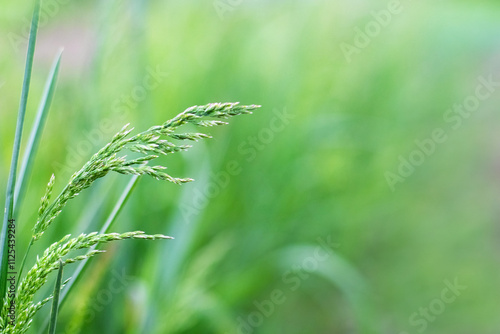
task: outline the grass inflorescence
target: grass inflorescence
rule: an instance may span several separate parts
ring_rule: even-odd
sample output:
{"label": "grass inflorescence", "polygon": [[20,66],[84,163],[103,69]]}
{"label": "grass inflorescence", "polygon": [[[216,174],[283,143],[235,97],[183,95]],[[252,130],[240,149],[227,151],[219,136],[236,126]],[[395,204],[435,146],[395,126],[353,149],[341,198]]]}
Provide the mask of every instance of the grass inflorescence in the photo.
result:
{"label": "grass inflorescence", "polygon": [[[29,328],[35,314],[47,303],[51,300],[52,295],[36,303],[35,294],[47,281],[49,274],[64,265],[86,260],[103,251],[94,248],[99,244],[126,239],[143,239],[148,240],[171,239],[171,237],[159,234],[149,235],[141,231],[122,233],[102,233],[94,232],[73,237],[69,235],[48,247],[23,278],[21,274],[29,251],[34,242],[40,239],[68,202],[93,184],[96,180],[105,176],[110,172],[135,175],[148,175],[157,179],[179,184],[194,181],[189,178],[178,178],[163,172],[167,167],[160,165],[151,166],[150,163],[160,156],[187,150],[192,146],[181,143],[212,137],[203,133],[181,133],[175,132],[179,127],[188,123],[204,127],[228,124],[223,119],[242,114],[249,114],[260,106],[256,105],[243,106],[238,103],[212,103],[206,105],[190,107],[172,119],[135,135],[131,135],[133,129],[126,125],[78,171],[71,176],[68,183],[54,200],[50,202],[55,182],[55,174],[51,176],[44,194],[41,199],[37,218],[29,245],[21,266],[19,276],[20,281],[16,291],[15,304],[17,308],[17,317],[15,323],[9,323],[8,318],[10,300],[5,297],[0,317],[0,330],[4,333],[25,333]],[[71,257],[70,252],[83,249],[90,249],[86,254]],[[139,153],[140,157],[129,159],[124,151]]]}
{"label": "grass inflorescence", "polygon": [[[55,181],[53,176],[49,182],[46,193],[42,199],[37,223],[35,225],[33,239],[37,240],[59,214],[68,201],[76,196],[83,190],[87,188],[96,180],[113,171],[121,174],[142,175],[148,175],[158,179],[180,184],[193,181],[189,178],[181,178],[173,177],[163,171],[167,168],[161,165],[151,166],[148,163],[162,155],[174,153],[188,149],[191,145],[176,144],[164,138],[168,138],[180,141],[196,141],[210,136],[203,133],[175,133],[175,130],[183,124],[190,123],[201,126],[213,126],[227,124],[225,121],[210,119],[211,118],[223,119],[240,114],[248,114],[260,106],[254,105],[242,106],[237,103],[213,103],[207,105],[191,107],[172,119],[158,126],[154,126],[145,131],[130,137],[129,136],[133,129],[126,125],[113,137],[111,141],[95,154],[91,158],[80,170],[72,175],[68,184],[51,205],[47,204]],[[128,160],[126,155],[118,156],[119,153],[127,150],[143,154],[143,157]]]}

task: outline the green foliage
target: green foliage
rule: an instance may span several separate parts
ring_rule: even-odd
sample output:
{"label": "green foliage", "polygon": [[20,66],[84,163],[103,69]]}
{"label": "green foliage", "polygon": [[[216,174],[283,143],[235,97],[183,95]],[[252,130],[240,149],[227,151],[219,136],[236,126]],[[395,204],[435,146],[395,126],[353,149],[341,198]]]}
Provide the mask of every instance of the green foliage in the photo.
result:
{"label": "green foliage", "polygon": [[[426,328],[425,334],[494,333],[500,326],[498,297],[498,210],[498,90],[464,121],[461,128],[447,132],[448,140],[437,146],[435,152],[392,192],[383,173],[397,171],[401,156],[405,158],[435,129],[447,126],[442,115],[475,91],[478,76],[498,73],[498,39],[500,3],[492,1],[401,2],[403,10],[348,63],[339,45],[354,42],[358,29],[363,31],[375,14],[387,8],[389,1],[289,1],[222,1],[230,7],[221,20],[211,1],[67,2],[41,30],[30,101],[41,95],[56,48],[66,47],[58,87],[23,204],[17,217],[19,251],[27,247],[39,203],[51,173],[56,173],[53,200],[73,171],[77,170],[127,122],[142,130],[172,117],[185,106],[213,101],[256,101],[266,106],[266,112],[232,122],[232,126],[209,130],[216,140],[200,142],[187,152],[167,156],[168,174],[197,180],[179,187],[142,177],[110,231],[142,230],[174,236],[176,240],[146,244],[132,241],[106,245],[107,253],[91,260],[59,311],[58,333],[107,333],[202,334],[238,333],[239,321],[259,312],[254,303],[268,300],[274,288],[286,292],[286,300],[253,331],[260,334],[347,333],[417,333],[419,328],[411,325],[408,317],[440,296],[444,280],[456,277],[469,288]],[[26,263],[32,265],[36,254],[64,235],[100,230],[130,178],[110,173],[71,202],[35,245]],[[0,141],[12,143],[20,87],[23,56],[5,38],[0,40],[0,115]],[[329,236],[338,244],[334,254],[347,266],[340,266],[331,258],[309,272],[297,270],[305,278],[293,292],[281,278],[310,255],[318,237]],[[24,35],[26,4],[6,1],[1,10],[0,30]],[[156,88],[133,100],[148,71],[158,67],[166,74]],[[123,268],[126,282],[108,303],[102,303],[102,293]],[[49,317],[47,305],[35,316],[30,334],[39,332]],[[0,175],[7,175],[11,146],[0,146]],[[353,268],[366,284],[366,295],[358,296],[357,281],[350,277]],[[39,294],[40,299],[52,294],[55,271]],[[72,277],[77,264],[64,267],[65,276]],[[278,256],[294,249],[304,252]],[[35,116],[28,111],[26,125]],[[7,180],[2,176],[0,186],[5,187]]]}

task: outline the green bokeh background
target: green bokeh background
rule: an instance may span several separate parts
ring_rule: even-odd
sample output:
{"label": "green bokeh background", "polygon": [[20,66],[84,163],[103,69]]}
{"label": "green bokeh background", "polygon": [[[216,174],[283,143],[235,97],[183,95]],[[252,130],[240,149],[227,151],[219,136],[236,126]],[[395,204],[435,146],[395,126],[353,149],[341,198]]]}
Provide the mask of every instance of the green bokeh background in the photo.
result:
{"label": "green bokeh background", "polygon": [[[254,115],[233,118],[228,126],[206,129],[215,139],[197,143],[192,150],[162,160],[174,176],[195,178],[196,182],[179,186],[145,178],[140,181],[113,230],[121,232],[135,230],[173,235],[175,241],[126,241],[107,246],[108,253],[97,257],[62,309],[58,326],[59,333],[277,333],[492,334],[500,332],[499,200],[500,173],[499,98],[498,87],[455,124],[445,121],[447,110],[473,97],[482,77],[500,81],[500,7],[496,1],[403,1],[383,26],[376,22],[375,15],[392,7],[391,1],[244,1],[79,1],[45,1],[37,48],[24,140],[29,132],[50,66],[60,47],[64,47],[62,66],[57,90],[18,220],[18,252],[25,250],[44,188],[52,172],[56,173],[56,192],[62,189],[70,175],[128,121],[139,131],[163,122],[191,105],[231,101],[263,105]],[[0,0],[0,187],[5,190],[22,80],[26,45],[21,40],[32,10],[29,3]],[[66,234],[98,230],[128,181],[128,177],[113,175],[101,180],[70,203],[34,250],[33,255]],[[442,129],[447,139],[433,147],[401,182],[389,186],[386,173],[398,173],[401,162],[421,152],[417,143],[428,142],[436,129]],[[379,27],[358,51],[347,57],[342,46],[355,44],[367,27]],[[456,281],[465,288],[452,303],[440,302],[448,283]],[[160,73],[156,87],[138,96],[151,70]],[[47,314],[45,309],[33,324],[34,334]],[[327,256],[316,251],[326,242],[332,243]],[[430,308],[428,319],[421,313]]]}

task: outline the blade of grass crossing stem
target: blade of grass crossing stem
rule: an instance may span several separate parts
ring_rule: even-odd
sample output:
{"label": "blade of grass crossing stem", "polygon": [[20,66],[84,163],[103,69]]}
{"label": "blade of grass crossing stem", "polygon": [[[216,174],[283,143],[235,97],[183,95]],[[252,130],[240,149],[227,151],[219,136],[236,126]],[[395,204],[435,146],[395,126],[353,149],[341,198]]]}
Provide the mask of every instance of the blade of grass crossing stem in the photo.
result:
{"label": "blade of grass crossing stem", "polygon": [[8,225],[13,218],[14,196],[17,166],[18,162],[22,132],[24,121],[31,78],[32,69],[40,11],[40,0],[36,0],[34,8],[28,44],[25,70],[22,90],[17,122],[13,148],[10,172],[7,186],[5,208],[2,229],[0,236],[0,297],[2,301],[2,306],[6,293],[6,282],[8,271],[8,245],[7,241]]}
{"label": "blade of grass crossing stem", "polygon": [[[102,227],[99,233],[100,234],[108,233],[112,225],[121,211],[127,201],[139,178],[139,176],[135,174],[130,180],[106,221]],[[79,263],[79,265],[75,271],[72,276],[73,279],[68,283],[62,294],[61,299],[61,303],[64,302],[65,297],[69,292],[71,288],[76,282],[79,276],[83,271],[85,269],[89,259],[85,259]],[[96,244],[89,249],[89,251],[95,250],[99,244]]]}
{"label": "blade of grass crossing stem", "polygon": [[62,282],[63,267],[63,263],[62,260],[59,260],[59,268],[57,277],[53,294],[53,298],[52,305],[50,320],[49,329],[49,334],[55,334],[57,320],[59,304],[59,299]]}
{"label": "blade of grass crossing stem", "polygon": [[[111,227],[124,206],[138,181],[140,175],[134,175],[130,180],[106,221],[102,227],[99,233],[108,233]],[[60,305],[62,305],[66,299],[67,294],[68,295],[72,288],[86,268],[89,259],[85,259],[80,262],[77,268],[72,275],[72,279],[67,283],[61,294],[60,299]],[[43,325],[38,333],[43,333],[48,325],[48,318]],[[99,244],[97,244],[88,249],[90,251],[94,251]]]}
{"label": "blade of grass crossing stem", "polygon": [[32,168],[33,163],[44,126],[51,104],[54,95],[62,52],[61,50],[54,61],[52,68],[47,79],[43,95],[37,113],[35,121],[32,127],[29,139],[27,144],[17,180],[14,195],[14,216],[17,215],[23,199],[27,181]]}

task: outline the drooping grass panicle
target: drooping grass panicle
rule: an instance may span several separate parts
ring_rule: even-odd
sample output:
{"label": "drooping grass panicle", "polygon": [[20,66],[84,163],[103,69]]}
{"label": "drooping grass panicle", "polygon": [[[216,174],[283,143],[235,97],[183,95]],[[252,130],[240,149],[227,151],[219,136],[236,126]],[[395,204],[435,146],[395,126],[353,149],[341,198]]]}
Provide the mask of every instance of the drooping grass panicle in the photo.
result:
{"label": "drooping grass panicle", "polygon": [[[38,240],[51,223],[59,214],[68,201],[76,196],[83,190],[87,188],[96,180],[111,172],[134,175],[148,175],[158,179],[180,184],[193,181],[189,178],[180,178],[174,177],[164,172],[165,166],[151,166],[147,164],[161,155],[166,155],[188,149],[191,145],[180,145],[161,138],[166,137],[179,141],[189,140],[194,141],[211,137],[202,133],[174,133],[177,128],[187,123],[203,126],[213,126],[226,124],[226,122],[210,119],[214,118],[223,119],[242,114],[249,114],[260,106],[256,105],[243,106],[238,103],[212,103],[207,105],[190,107],[172,119],[158,126],[154,126],[145,131],[130,137],[128,136],[134,129],[126,125],[113,137],[111,141],[95,154],[91,158],[80,170],[72,175],[68,184],[54,202],[49,206],[47,202],[42,199],[41,214],[34,228],[33,240]],[[117,156],[120,152],[126,150],[143,154],[144,156],[128,160],[126,156]]]}
{"label": "drooping grass panicle", "polygon": [[[103,251],[99,250],[92,250],[88,253],[71,258],[63,258],[72,251],[90,248],[94,245],[114,241],[128,239],[144,239],[148,240],[165,239],[172,239],[172,237],[159,234],[152,235],[148,235],[141,231],[133,232],[100,234],[97,232],[82,234],[73,238],[68,235],[64,237],[59,241],[52,244],[45,250],[42,256],[37,258],[36,262],[19,284],[16,295],[16,306],[19,312],[15,325],[6,324],[4,328],[0,328],[5,333],[24,333],[29,327],[30,321],[38,309],[38,304],[34,303],[34,298],[35,294],[47,281],[48,275],[53,271],[59,269],[60,263],[64,265],[87,259]],[[8,314],[9,303],[5,302],[3,307],[2,314]]]}

